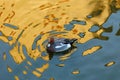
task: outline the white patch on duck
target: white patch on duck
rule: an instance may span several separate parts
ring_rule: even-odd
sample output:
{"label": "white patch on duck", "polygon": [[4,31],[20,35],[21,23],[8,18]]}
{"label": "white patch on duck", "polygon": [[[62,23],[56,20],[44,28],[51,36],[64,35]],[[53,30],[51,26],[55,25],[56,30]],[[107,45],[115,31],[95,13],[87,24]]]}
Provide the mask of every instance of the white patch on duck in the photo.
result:
{"label": "white patch on duck", "polygon": [[47,47],[50,47],[50,44],[48,44]]}
{"label": "white patch on duck", "polygon": [[65,48],[70,48],[72,46],[70,44],[66,44],[60,43],[60,45],[54,47],[57,49],[58,48],[63,48],[61,47],[68,46]]}

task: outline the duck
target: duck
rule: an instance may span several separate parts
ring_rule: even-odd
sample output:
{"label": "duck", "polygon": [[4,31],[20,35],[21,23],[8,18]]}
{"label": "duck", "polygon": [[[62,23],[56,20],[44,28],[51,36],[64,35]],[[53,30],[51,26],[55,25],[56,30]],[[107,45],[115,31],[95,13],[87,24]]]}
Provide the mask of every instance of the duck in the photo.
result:
{"label": "duck", "polygon": [[53,55],[58,54],[64,54],[68,53],[73,49],[77,47],[74,45],[73,44],[78,40],[74,38],[73,39],[63,38],[58,38],[50,37],[50,38],[46,46],[46,50],[49,55],[49,59],[50,61],[53,57]]}

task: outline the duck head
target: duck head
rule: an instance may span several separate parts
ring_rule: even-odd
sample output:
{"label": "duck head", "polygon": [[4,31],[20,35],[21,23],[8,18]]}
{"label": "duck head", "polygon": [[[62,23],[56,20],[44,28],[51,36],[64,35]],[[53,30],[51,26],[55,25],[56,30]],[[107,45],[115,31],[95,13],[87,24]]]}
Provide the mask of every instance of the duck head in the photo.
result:
{"label": "duck head", "polygon": [[54,38],[52,36],[49,41],[50,44],[53,44],[54,42]]}
{"label": "duck head", "polygon": [[52,36],[49,40],[49,41],[46,47],[47,48],[47,52],[52,53],[54,52],[54,48],[55,40]]}

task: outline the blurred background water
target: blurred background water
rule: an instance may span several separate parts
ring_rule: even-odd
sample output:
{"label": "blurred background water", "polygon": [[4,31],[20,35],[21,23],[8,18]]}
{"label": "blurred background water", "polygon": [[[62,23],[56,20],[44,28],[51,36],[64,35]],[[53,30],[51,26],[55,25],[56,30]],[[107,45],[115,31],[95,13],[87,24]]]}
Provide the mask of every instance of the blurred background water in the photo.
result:
{"label": "blurred background water", "polygon": [[[113,26],[113,31],[110,33],[102,33],[103,36],[108,36],[109,38],[108,40],[104,40],[94,39],[90,40],[87,42],[83,44],[77,44],[77,50],[70,56],[72,57],[64,61],[59,61],[56,56],[51,60],[47,63],[49,63],[49,67],[43,74],[42,72],[42,77],[38,78],[31,73],[30,70],[34,70],[37,67],[39,67],[46,63],[47,62],[41,59],[40,58],[35,61],[28,57],[25,49],[24,47],[24,52],[27,58],[27,60],[31,61],[31,62],[33,66],[31,67],[30,67],[29,71],[24,67],[25,65],[29,66],[30,65],[26,64],[26,61],[21,64],[16,64],[9,53],[9,51],[12,47],[2,41],[0,41],[0,80],[14,80],[14,77],[12,76],[16,75],[20,77],[18,78],[21,80],[49,80],[52,76],[54,79],[55,80],[119,80],[120,76],[119,77],[120,71],[119,69],[120,65],[120,43],[119,45],[120,40],[120,36],[115,34],[117,33],[117,32],[120,28],[120,11],[115,12],[117,13],[112,13],[109,17],[108,19],[102,26],[105,28],[112,26]],[[96,46],[98,45],[102,46],[102,49],[99,50],[90,55],[82,57],[82,52],[87,49],[93,47],[91,46]],[[115,64],[109,67],[106,67],[105,64],[109,62],[114,60]],[[8,65],[12,67],[12,71],[13,70],[15,71],[11,73],[8,73],[7,68]],[[23,75],[20,71],[24,70],[28,71],[28,73],[27,75]],[[80,73],[75,75],[71,73],[75,70],[79,70],[80,72]],[[6,53],[7,58],[5,62],[3,59],[3,53]],[[65,64],[65,66],[61,67],[55,65],[58,64]]]}

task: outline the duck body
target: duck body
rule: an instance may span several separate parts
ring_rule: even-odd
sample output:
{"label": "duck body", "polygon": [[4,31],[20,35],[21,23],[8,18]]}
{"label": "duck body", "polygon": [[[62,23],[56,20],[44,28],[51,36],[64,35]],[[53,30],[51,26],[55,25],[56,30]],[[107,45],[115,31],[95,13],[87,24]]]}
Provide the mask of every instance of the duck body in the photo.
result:
{"label": "duck body", "polygon": [[61,54],[65,54],[72,50],[72,49],[76,47],[72,45],[74,44],[73,43],[78,39],[73,39],[59,38],[50,38],[50,40],[47,45],[46,48],[47,51],[49,55],[49,59],[53,59],[52,58],[54,54],[58,55]]}

